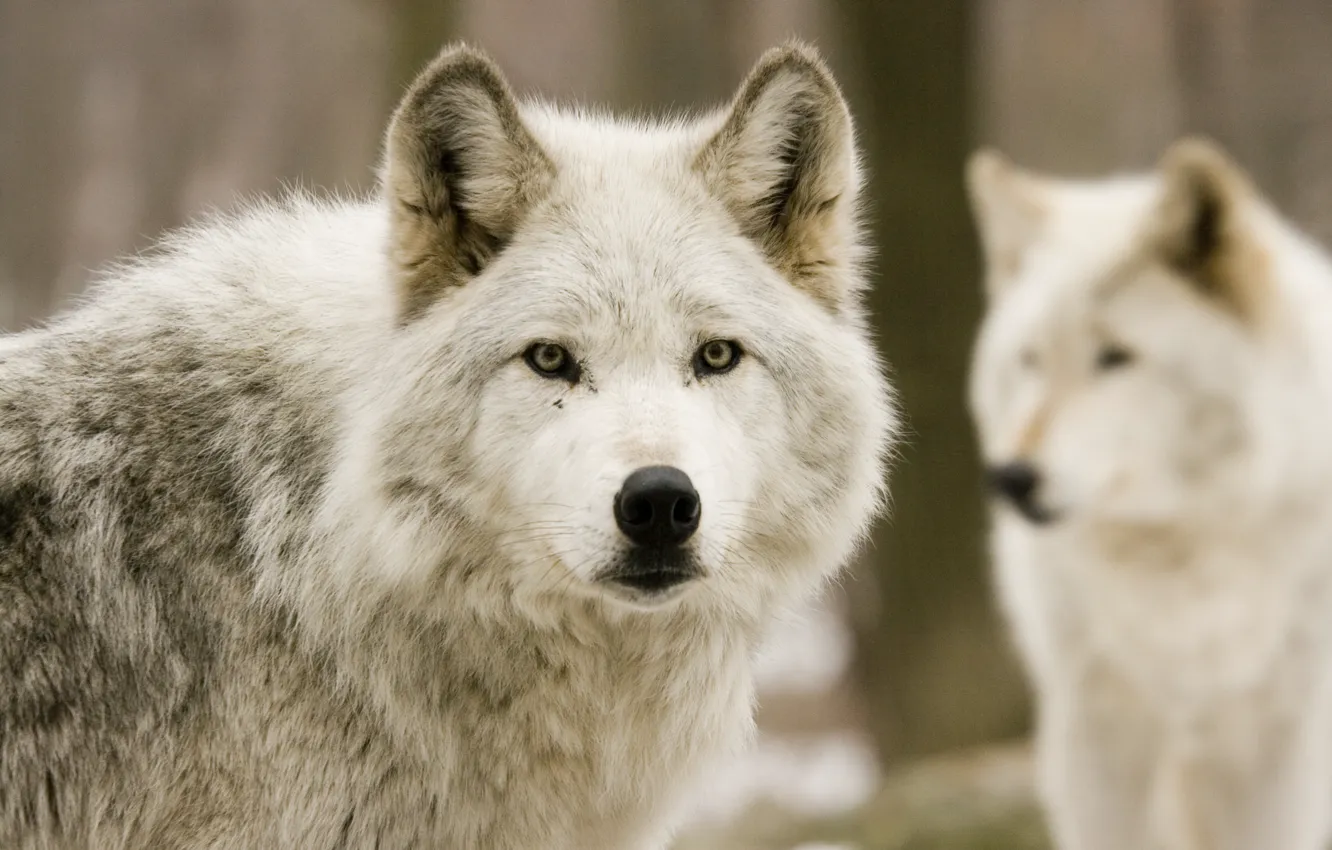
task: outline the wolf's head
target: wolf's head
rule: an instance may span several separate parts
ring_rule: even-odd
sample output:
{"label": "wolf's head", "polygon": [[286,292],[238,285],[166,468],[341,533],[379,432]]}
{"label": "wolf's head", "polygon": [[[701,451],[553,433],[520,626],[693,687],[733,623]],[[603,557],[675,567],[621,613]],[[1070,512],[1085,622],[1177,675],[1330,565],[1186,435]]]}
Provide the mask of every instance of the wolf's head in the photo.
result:
{"label": "wolf's head", "polygon": [[881,501],[882,463],[893,422],[887,388],[861,318],[862,253],[856,215],[860,179],[849,112],[829,71],[811,49],[791,45],[765,54],[727,110],[699,120],[649,125],[519,103],[491,61],[466,47],[446,50],[408,90],[388,130],[383,179],[401,320],[376,372],[374,400],[358,413],[346,443],[355,456],[337,485],[347,493],[370,480],[346,505],[369,529],[379,567],[405,578],[443,580],[486,590],[477,597],[519,602],[578,594],[646,608],[680,597],[733,608],[818,579],[845,560]]}
{"label": "wolf's head", "polygon": [[991,151],[976,154],[968,166],[968,183],[984,250],[989,307],[976,347],[970,397],[993,489],[1010,506],[1038,525],[1058,520],[1167,525],[1247,510],[1252,504],[1277,504],[1283,477],[1299,475],[1290,467],[1303,430],[1322,420],[1307,342],[1291,305],[1302,302],[1301,288],[1332,286],[1326,270],[1311,247],[1273,214],[1238,168],[1208,142],[1186,139],[1167,152],[1155,174],[1082,183],[1024,173]]}

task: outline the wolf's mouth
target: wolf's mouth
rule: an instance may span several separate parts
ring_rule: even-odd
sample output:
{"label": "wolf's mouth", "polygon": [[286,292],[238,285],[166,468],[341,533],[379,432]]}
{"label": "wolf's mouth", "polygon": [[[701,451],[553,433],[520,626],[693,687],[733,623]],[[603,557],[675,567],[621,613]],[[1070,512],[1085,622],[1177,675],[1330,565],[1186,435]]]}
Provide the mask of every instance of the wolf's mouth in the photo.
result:
{"label": "wolf's mouth", "polygon": [[1042,481],[1041,473],[1029,462],[1020,460],[989,467],[986,475],[988,485],[996,497],[1007,503],[1021,515],[1034,525],[1046,525],[1058,519],[1057,513],[1042,504],[1039,497]]}
{"label": "wolf's mouth", "polygon": [[627,552],[609,569],[599,576],[600,581],[627,589],[641,597],[651,598],[664,596],[670,591],[688,582],[702,577],[705,572],[691,552],[675,547],[661,549],[649,547],[635,547]]}
{"label": "wolf's mouth", "polygon": [[1028,501],[1009,502],[1020,515],[1034,525],[1042,526],[1051,524],[1059,519],[1058,513],[1036,502]]}
{"label": "wolf's mouth", "polygon": [[674,570],[654,570],[652,571],[616,575],[611,580],[641,592],[650,594],[664,591],[697,577],[699,573]]}

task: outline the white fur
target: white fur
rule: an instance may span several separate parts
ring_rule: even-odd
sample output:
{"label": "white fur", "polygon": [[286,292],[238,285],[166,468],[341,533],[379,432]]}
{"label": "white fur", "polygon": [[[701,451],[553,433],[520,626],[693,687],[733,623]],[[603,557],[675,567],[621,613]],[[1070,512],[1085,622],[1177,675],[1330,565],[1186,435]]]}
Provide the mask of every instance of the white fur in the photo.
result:
{"label": "white fur", "polygon": [[[995,509],[993,543],[998,592],[1037,694],[1039,781],[1058,843],[1065,850],[1318,850],[1327,840],[1332,809],[1332,338],[1332,268],[1325,256],[1246,188],[1227,195],[1234,237],[1255,246],[1263,273],[1237,275],[1261,302],[1261,314],[1245,315],[1153,257],[1168,177],[1162,173],[1088,181],[1057,180],[1022,173],[987,153],[972,163],[971,187],[986,251],[990,304],[976,346],[970,398],[987,464],[1028,461],[1042,474],[1037,500],[1056,520],[1036,525],[1003,504]],[[1096,352],[1109,341],[1132,353],[1131,363],[1098,374]]]}

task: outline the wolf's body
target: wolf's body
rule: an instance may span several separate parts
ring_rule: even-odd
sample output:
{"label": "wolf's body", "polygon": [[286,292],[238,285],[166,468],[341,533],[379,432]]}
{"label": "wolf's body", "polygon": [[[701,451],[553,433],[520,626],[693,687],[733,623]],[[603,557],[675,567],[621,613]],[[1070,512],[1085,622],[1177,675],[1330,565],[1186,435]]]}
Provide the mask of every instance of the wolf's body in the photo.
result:
{"label": "wolf's body", "polygon": [[1026,175],[989,153],[972,160],[970,183],[987,257],[990,306],[977,346],[971,398],[993,483],[1008,501],[996,509],[993,542],[998,591],[1038,697],[1037,771],[1058,846],[1067,850],[1319,850],[1327,840],[1332,791],[1332,264],[1260,199],[1240,171],[1206,143],[1184,142],[1169,153],[1157,174],[1082,183]]}
{"label": "wolf's body", "polygon": [[[113,273],[81,306],[44,328],[0,341],[0,846],[7,848],[276,847],[620,848],[661,846],[679,802],[709,763],[745,744],[751,728],[750,654],[772,613],[811,592],[846,559],[880,500],[882,456],[892,424],[886,388],[860,321],[855,158],[846,108],[820,61],[802,47],[768,54],[728,112],[692,125],[644,127],[517,106],[491,65],[468,50],[443,55],[408,94],[389,132],[382,196],[364,203],[284,201],[177,234],[157,254]],[[629,472],[656,464],[679,467],[698,491],[687,542],[630,546],[619,508]],[[697,364],[706,349],[711,339],[737,340],[742,357],[724,370]],[[553,352],[568,351],[571,372],[538,374]]]}

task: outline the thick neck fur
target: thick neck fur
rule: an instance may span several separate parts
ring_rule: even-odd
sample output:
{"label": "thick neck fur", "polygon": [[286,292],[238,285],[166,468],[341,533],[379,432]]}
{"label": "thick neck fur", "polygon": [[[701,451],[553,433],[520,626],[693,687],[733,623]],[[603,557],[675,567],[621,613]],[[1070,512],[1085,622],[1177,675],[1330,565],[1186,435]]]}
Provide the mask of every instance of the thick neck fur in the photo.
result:
{"label": "thick neck fur", "polygon": [[[462,718],[516,718],[533,740],[552,741],[550,758],[614,759],[612,744],[602,742],[604,752],[587,751],[588,742],[560,729],[586,725],[588,716],[603,716],[608,727],[627,718],[669,750],[690,743],[690,726],[723,702],[735,716],[747,716],[751,690],[747,663],[766,621],[796,590],[778,579],[744,609],[718,609],[687,598],[669,610],[639,611],[593,594],[573,603],[567,593],[527,597],[489,553],[484,569],[457,556],[458,551],[478,552],[486,533],[475,521],[422,493],[380,491],[376,457],[353,447],[369,443],[352,408],[336,403],[323,410],[305,410],[314,432],[325,435],[320,456],[343,458],[338,464],[280,495],[270,492],[253,502],[246,539],[258,567],[258,594],[296,623],[310,654],[332,659],[343,682],[376,705],[404,748],[430,759],[455,747]],[[365,366],[390,358],[383,334],[403,333],[385,324],[386,315],[338,313],[364,327],[339,326],[315,331],[339,336],[341,358],[314,381],[344,388],[348,396],[376,398],[380,371]],[[528,706],[529,699],[564,695],[557,705]],[[634,766],[607,764],[606,781]],[[502,773],[505,753],[496,753],[490,767]],[[418,498],[426,502],[424,514],[411,514]],[[360,340],[363,350],[348,350],[348,340]],[[282,332],[308,334],[312,328],[292,328]],[[731,683],[717,695],[719,681]]]}

